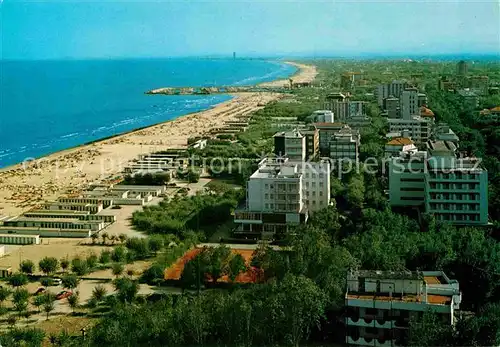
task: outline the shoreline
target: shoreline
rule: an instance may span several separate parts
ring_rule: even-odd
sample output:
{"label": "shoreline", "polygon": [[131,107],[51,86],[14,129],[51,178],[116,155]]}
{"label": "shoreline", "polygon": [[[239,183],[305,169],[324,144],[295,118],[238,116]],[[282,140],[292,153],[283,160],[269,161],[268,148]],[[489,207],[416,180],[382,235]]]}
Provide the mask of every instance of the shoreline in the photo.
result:
{"label": "shoreline", "polygon": [[[90,183],[103,179],[108,176],[121,174],[124,164],[142,154],[169,148],[187,148],[187,138],[195,136],[199,136],[213,128],[222,127],[225,121],[231,120],[234,115],[250,114],[269,102],[282,98],[282,94],[268,92],[262,93],[231,93],[231,99],[214,105],[208,109],[184,114],[173,119],[139,128],[52,153],[35,159],[36,166],[23,167],[24,162],[0,168],[0,215],[17,215],[46,200],[54,199],[60,196],[77,193]],[[299,82],[311,82],[317,74],[315,67],[291,62],[283,62],[299,68],[291,78]],[[269,82],[264,82],[257,85],[282,85],[289,82],[283,78]]]}
{"label": "shoreline", "polygon": [[[85,142],[79,145],[73,146],[45,154],[38,157],[27,157],[32,158],[36,161],[56,155],[62,155],[66,152],[79,149],[83,147],[92,145],[96,143],[108,140],[152,127],[162,124],[174,121],[183,117],[190,116],[190,115],[207,111],[234,100],[238,94],[245,94],[241,92],[239,93],[229,93],[225,95],[231,96],[231,99],[215,104],[204,110],[190,112],[180,115],[175,118],[168,120],[159,122],[107,136],[98,139]],[[295,78],[305,72],[304,70],[312,67],[303,64],[287,61],[281,63],[291,65],[297,68],[294,74],[289,76],[288,78]],[[278,79],[271,81],[258,83],[256,86],[273,86],[271,87],[281,86],[285,83],[289,83],[287,79]],[[24,161],[22,161],[17,163],[8,165],[4,167],[0,167],[0,175],[5,172],[16,169],[23,166]],[[157,95],[161,97],[161,94]]]}

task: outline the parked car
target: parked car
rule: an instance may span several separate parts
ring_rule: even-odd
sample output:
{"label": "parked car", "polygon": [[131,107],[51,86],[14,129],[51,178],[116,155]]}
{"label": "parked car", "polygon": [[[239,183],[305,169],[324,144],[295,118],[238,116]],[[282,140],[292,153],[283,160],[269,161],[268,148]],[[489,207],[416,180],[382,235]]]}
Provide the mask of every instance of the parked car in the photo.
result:
{"label": "parked car", "polygon": [[39,287],[33,295],[36,295],[34,296],[41,294],[45,292],[47,290],[43,287]]}
{"label": "parked car", "polygon": [[73,293],[70,291],[61,291],[60,293],[56,295],[56,300],[61,300],[66,298],[72,295]]}
{"label": "parked car", "polygon": [[52,281],[52,285],[55,286],[62,285],[62,279],[58,278],[53,278]]}

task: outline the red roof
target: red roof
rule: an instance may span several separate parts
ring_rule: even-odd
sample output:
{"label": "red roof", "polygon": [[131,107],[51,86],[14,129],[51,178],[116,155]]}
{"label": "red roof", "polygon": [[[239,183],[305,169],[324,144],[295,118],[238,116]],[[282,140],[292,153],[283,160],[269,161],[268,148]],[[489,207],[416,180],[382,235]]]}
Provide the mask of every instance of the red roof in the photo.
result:
{"label": "red roof", "polygon": [[423,105],[420,109],[421,116],[426,117],[434,117],[434,115],[433,111],[428,108],[424,106]]}
{"label": "red roof", "polygon": [[396,146],[401,146],[410,145],[414,143],[411,139],[402,137],[397,137],[388,142],[387,145]]}

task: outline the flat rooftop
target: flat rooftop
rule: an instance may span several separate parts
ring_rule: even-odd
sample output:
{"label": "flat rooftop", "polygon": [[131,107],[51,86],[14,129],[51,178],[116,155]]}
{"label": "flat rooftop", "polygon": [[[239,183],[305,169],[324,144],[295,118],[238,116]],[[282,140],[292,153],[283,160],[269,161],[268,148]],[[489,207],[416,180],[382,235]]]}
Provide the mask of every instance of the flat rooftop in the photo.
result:
{"label": "flat rooftop", "polygon": [[[380,301],[394,301],[412,303],[412,302],[419,303],[424,303],[425,299],[423,295],[411,294],[400,296],[379,295],[378,293],[373,295],[367,294],[347,294],[347,299],[352,299]],[[427,294],[427,303],[438,305],[451,305],[451,297],[441,295]]]}
{"label": "flat rooftop", "polygon": [[31,210],[27,212],[24,213],[25,217],[26,215],[37,214],[44,214],[63,215],[74,215],[83,216],[88,215],[91,213],[88,211],[84,211],[64,210],[40,210],[36,209],[38,210]]}

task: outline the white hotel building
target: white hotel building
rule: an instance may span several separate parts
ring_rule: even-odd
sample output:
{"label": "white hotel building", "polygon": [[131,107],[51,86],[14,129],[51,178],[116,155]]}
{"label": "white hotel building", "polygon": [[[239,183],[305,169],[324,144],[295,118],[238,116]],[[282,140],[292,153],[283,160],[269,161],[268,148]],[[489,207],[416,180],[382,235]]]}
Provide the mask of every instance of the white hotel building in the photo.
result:
{"label": "white hotel building", "polygon": [[234,222],[239,225],[235,234],[259,236],[266,238],[271,237],[276,233],[283,233],[287,231],[289,226],[307,222],[309,214],[327,207],[330,203],[330,165],[329,161],[313,162],[292,161],[287,158],[267,158],[260,161],[258,170],[253,173],[247,183],[247,193],[246,206],[235,211]]}
{"label": "white hotel building", "polygon": [[347,276],[347,289],[345,297],[345,305],[347,309],[345,323],[347,328],[346,335],[346,343],[351,346],[401,346],[406,344],[408,340],[408,328],[410,320],[422,317],[423,313],[430,310],[439,315],[444,323],[454,325],[454,312],[458,309],[461,302],[461,295],[458,281],[449,279],[442,271],[427,271],[417,272],[401,271],[397,272],[387,271],[372,271],[358,270],[349,272]]}

